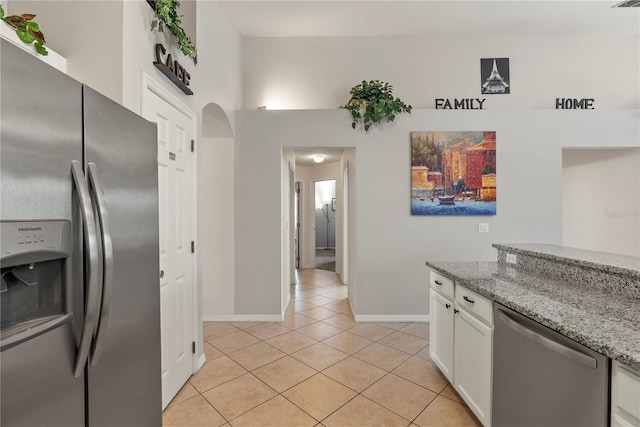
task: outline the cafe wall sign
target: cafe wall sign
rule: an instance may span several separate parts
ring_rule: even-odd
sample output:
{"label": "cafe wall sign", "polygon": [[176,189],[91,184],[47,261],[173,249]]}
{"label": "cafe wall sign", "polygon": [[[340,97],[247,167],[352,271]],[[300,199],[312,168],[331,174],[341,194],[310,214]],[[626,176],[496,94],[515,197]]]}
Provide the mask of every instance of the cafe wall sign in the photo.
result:
{"label": "cafe wall sign", "polygon": [[178,60],[173,60],[171,53],[167,53],[166,48],[161,43],[155,44],[155,60],[152,64],[156,67],[180,89],[187,95],[193,95],[193,91],[189,87],[191,77],[189,72],[180,64]]}

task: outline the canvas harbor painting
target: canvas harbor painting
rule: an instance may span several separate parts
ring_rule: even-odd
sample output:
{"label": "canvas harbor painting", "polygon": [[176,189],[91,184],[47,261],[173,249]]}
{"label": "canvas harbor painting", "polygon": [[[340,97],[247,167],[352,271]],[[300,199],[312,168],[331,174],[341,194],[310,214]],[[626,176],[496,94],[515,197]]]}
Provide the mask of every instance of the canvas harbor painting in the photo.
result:
{"label": "canvas harbor painting", "polygon": [[496,131],[413,131],[411,136],[411,215],[496,215]]}

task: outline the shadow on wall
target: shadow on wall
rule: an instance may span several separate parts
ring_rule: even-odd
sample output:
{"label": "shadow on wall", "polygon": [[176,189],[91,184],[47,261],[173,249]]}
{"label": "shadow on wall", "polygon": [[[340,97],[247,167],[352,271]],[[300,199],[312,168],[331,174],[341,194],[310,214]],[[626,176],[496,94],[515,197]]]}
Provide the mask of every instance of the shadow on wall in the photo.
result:
{"label": "shadow on wall", "polygon": [[203,128],[202,133],[202,137],[227,138],[233,138],[234,136],[233,130],[227,116],[222,108],[217,104],[213,103],[209,103],[202,109],[202,124]]}

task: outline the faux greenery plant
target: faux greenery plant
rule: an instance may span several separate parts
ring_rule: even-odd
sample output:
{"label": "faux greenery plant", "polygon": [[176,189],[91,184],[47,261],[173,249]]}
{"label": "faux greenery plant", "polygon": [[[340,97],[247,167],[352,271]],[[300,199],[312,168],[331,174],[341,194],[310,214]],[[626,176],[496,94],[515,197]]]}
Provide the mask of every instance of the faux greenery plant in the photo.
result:
{"label": "faux greenery plant", "polygon": [[48,55],[48,50],[44,47],[45,41],[44,34],[40,31],[39,26],[33,19],[37,15],[33,14],[10,15],[5,17],[5,11],[0,4],[0,19],[9,25],[15,30],[18,37],[24,42],[28,44],[33,43],[37,53],[44,55]]}
{"label": "faux greenery plant", "polygon": [[156,14],[151,25],[151,31],[157,30],[163,33],[165,25],[169,30],[177,39],[180,51],[188,57],[192,58],[194,64],[197,64],[197,49],[184,30],[181,25],[181,21],[180,17],[177,13],[177,9],[181,6],[179,0],[156,0],[151,2]]}
{"label": "faux greenery plant", "polygon": [[341,107],[350,111],[353,119],[352,126],[353,130],[361,119],[367,132],[372,123],[379,123],[382,119],[386,118],[387,122],[392,122],[397,114],[405,112],[410,113],[413,106],[405,104],[400,98],[394,98],[392,92],[393,86],[388,83],[382,82],[378,80],[364,81],[353,87],[350,91],[351,97],[347,104]]}

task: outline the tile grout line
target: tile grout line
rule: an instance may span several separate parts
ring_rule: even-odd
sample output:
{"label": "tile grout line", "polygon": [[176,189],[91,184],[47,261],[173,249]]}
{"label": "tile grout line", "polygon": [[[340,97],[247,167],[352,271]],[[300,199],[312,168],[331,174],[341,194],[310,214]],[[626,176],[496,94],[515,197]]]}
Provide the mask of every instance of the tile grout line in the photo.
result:
{"label": "tile grout line", "polygon": [[[302,361],[297,359],[291,355],[294,353],[286,353],[281,357],[266,364],[256,368],[250,371],[240,364],[247,372],[260,381],[276,393],[276,395],[268,399],[255,407],[251,408],[239,415],[234,418],[235,419],[248,412],[280,395],[288,401],[293,404],[301,410],[319,423],[321,423],[350,402],[357,397],[360,396],[389,411],[405,420],[408,419],[387,407],[379,403],[364,395],[363,392],[367,390],[374,385],[390,374],[396,375],[392,371],[403,364],[406,360],[395,367],[391,371],[384,369],[365,361],[360,359],[355,356],[358,352],[356,352],[326,367],[321,370],[318,370],[306,364]],[[299,406],[294,402],[290,400],[282,394],[318,374],[321,374],[330,380],[335,381],[339,384],[343,386],[356,393],[354,397],[350,399],[323,418],[319,420],[310,414],[303,408]],[[271,387],[271,386],[253,374],[253,370],[254,371],[260,368],[281,359],[288,356],[293,358],[316,372],[312,376],[304,379],[286,389],[281,392],[279,392]],[[366,388],[359,392],[353,389],[347,385],[324,374],[324,371],[337,364],[349,358],[349,357],[353,357],[358,360],[362,362],[377,368],[385,371],[384,375],[373,383],[366,387]],[[443,391],[447,388],[448,382],[438,394],[435,391],[414,382],[403,377],[399,377],[429,391],[430,391],[437,395],[423,408],[420,411],[413,420],[407,420],[410,424],[418,418],[424,411],[437,397],[441,395]],[[361,351],[377,343],[396,350],[400,351],[404,353],[410,357],[414,356],[428,345],[415,352],[414,354],[407,353],[393,347],[387,345],[378,341],[370,340],[373,342],[359,351]],[[271,346],[271,344],[261,339],[260,342],[264,342],[265,344],[269,345],[277,350],[282,351],[275,347]],[[211,402],[210,402],[205,398],[210,405],[219,413],[220,413]],[[318,343],[322,343],[322,341],[316,341],[316,342],[304,348],[307,348]],[[229,354],[223,353],[227,357],[237,363],[239,363],[229,356]],[[213,389],[234,380],[233,379],[224,383],[212,388]],[[460,403],[450,399],[443,395],[443,397],[455,402]],[[226,423],[231,423],[231,420],[224,419],[228,422]],[[390,334],[379,339],[383,339],[391,334]],[[246,373],[241,375],[246,375]],[[252,345],[245,347],[246,348]],[[296,351],[303,350],[301,349]],[[280,335],[276,335],[276,337]],[[275,337],[271,337],[270,339]],[[254,345],[259,343],[255,343]],[[424,361],[428,362],[427,360]]]}
{"label": "tile grout line", "polygon": [[[226,424],[231,425],[233,420],[280,396],[292,404],[314,420],[316,424],[320,424],[357,397],[361,396],[376,405],[407,421],[410,425],[440,396],[459,404],[459,402],[442,394],[448,387],[450,383],[448,381],[439,393],[392,372],[414,357],[418,357],[426,362],[434,363],[417,355],[429,346],[429,338],[425,336],[403,331],[401,330],[415,322],[400,322],[405,324],[398,329],[374,322],[373,325],[390,329],[389,333],[373,340],[370,336],[361,335],[350,331],[358,326],[368,323],[357,323],[344,329],[326,321],[341,316],[353,317],[351,309],[344,311],[338,311],[334,308],[323,307],[326,305],[338,303],[346,299],[339,299],[319,305],[307,302],[313,308],[307,308],[301,312],[295,312],[295,304],[319,296],[335,292],[335,290],[328,289],[321,294],[317,293],[312,293],[302,299],[295,299],[296,287],[292,287],[292,298],[287,308],[284,322],[258,322],[262,324],[275,323],[288,330],[272,336],[261,338],[251,333],[249,329],[261,326],[260,324],[246,328],[239,327],[229,322],[225,322],[237,329],[236,330],[214,337],[219,338],[241,331],[245,332],[259,341],[226,353],[205,338],[205,342],[220,353],[220,357],[225,356],[243,369],[246,372],[201,393],[189,380],[187,382],[193,387],[197,394],[174,404],[179,404],[190,400],[199,395],[225,420]],[[282,394],[319,374],[356,393],[355,395],[323,418],[318,420],[301,407]],[[252,378],[256,379],[273,391],[275,395],[261,403],[241,413],[230,420],[220,413],[211,402],[205,398],[203,394],[243,376],[250,373]],[[435,394],[434,398],[423,408],[419,411],[417,416],[410,420],[363,394],[367,390],[388,376],[391,374],[397,376]],[[312,375],[301,380],[279,392],[270,385],[254,374],[255,371],[285,358],[289,357],[314,371]],[[324,373],[325,371],[350,358],[384,371],[384,375],[359,392]],[[296,358],[293,354],[320,343],[347,355],[346,357],[319,370]],[[229,355],[261,343],[265,343],[271,348],[282,353],[280,357],[249,370]],[[409,357],[390,370],[381,367],[359,358],[357,354],[373,346],[375,343],[400,352]],[[352,353],[347,353],[324,342],[329,339],[344,333],[349,333],[370,341],[366,346]],[[410,337],[424,340],[428,343],[415,352],[411,353],[380,341],[392,335],[399,332]],[[313,340],[313,342],[291,352],[285,351],[266,341],[294,332],[306,338]],[[319,340],[298,330],[319,323],[337,329],[338,332]],[[287,319],[299,314],[313,321],[298,328],[293,328],[284,325]],[[323,319],[316,319],[303,313],[317,308],[323,308],[335,314]],[[305,281],[298,280],[297,285],[302,284],[309,286],[324,287],[307,283],[310,279],[304,279]],[[175,403],[171,402],[167,408]],[[323,298],[334,299],[328,297]]]}

